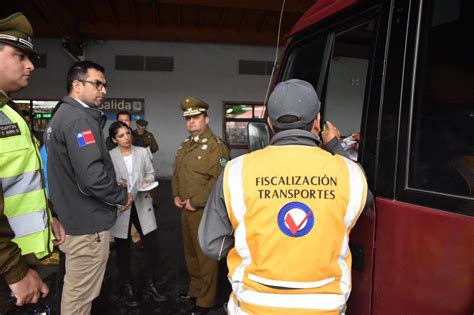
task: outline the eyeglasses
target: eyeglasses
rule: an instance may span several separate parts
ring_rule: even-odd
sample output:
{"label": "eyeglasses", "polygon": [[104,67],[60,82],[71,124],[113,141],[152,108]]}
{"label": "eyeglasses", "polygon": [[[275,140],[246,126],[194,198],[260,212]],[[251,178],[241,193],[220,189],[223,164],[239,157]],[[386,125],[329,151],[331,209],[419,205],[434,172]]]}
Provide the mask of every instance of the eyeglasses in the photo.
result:
{"label": "eyeglasses", "polygon": [[90,81],[88,80],[77,80],[83,83],[89,83],[95,85],[96,89],[100,90],[102,87],[107,88],[107,83],[97,80]]}

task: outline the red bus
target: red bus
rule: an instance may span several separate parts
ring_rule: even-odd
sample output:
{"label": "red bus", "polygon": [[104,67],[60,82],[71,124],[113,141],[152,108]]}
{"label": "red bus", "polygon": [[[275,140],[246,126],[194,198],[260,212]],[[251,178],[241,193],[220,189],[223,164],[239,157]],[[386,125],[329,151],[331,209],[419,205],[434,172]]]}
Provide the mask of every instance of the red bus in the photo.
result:
{"label": "red bus", "polygon": [[318,0],[299,20],[288,36],[274,83],[294,78],[303,79],[313,84],[322,102],[322,119],[333,121],[345,136],[359,130],[362,137],[357,159],[365,169],[369,185],[375,196],[374,208],[362,215],[351,235],[353,289],[349,300],[347,314],[474,314],[474,0],[394,0],[390,1]]}

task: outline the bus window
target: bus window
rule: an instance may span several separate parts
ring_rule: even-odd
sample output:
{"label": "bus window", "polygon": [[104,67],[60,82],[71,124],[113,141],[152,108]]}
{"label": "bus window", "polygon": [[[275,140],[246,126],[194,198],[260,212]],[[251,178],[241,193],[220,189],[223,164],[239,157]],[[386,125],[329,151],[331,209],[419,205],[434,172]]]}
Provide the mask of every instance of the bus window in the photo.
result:
{"label": "bus window", "polygon": [[323,36],[312,39],[308,42],[292,50],[287,60],[284,71],[279,81],[285,81],[291,79],[300,79],[311,83],[320,96],[321,92],[327,65],[327,59],[329,55],[330,48],[328,46],[332,41],[332,36]]}
{"label": "bus window", "polygon": [[372,20],[344,31],[337,34],[335,38],[333,52],[330,61],[326,90],[325,99],[323,103],[322,116],[324,120],[328,120],[335,123],[343,136],[350,136],[351,134],[360,132],[365,94],[367,76],[373,41],[374,25],[374,21]]}
{"label": "bus window", "polygon": [[412,106],[412,115],[408,162],[409,163],[406,186],[413,189],[460,196],[474,197],[474,44],[472,40],[474,33],[474,23],[472,17],[474,13],[474,2],[465,0],[436,0],[426,2],[423,10],[428,13],[422,22],[416,72],[415,91]]}

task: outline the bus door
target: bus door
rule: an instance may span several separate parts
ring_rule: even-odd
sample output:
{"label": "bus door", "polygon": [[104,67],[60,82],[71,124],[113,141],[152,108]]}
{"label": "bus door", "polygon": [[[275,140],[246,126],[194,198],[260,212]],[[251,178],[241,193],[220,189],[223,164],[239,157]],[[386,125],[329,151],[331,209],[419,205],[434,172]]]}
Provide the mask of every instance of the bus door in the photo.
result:
{"label": "bus door", "polygon": [[[344,138],[357,137],[362,138],[359,147],[348,146],[346,149],[350,157],[364,166],[364,144],[370,130],[366,128],[366,114],[363,109],[369,105],[365,98],[369,91],[368,86],[372,80],[369,72],[374,54],[375,30],[377,21],[375,17],[370,17],[338,28],[334,35],[333,49],[329,59],[327,77],[325,84],[321,110],[322,120],[329,121],[336,125]],[[371,310],[372,275],[373,267],[375,231],[376,213],[374,207],[363,212],[350,235],[350,246],[352,257],[352,290],[348,304],[347,314],[370,314]],[[367,176],[371,176],[371,170],[369,166]]]}
{"label": "bus door", "polygon": [[[365,151],[375,150],[376,144],[377,118],[370,122],[369,108],[371,105],[378,111],[380,96],[368,97],[374,93],[369,87],[380,84],[380,77],[384,70],[373,61],[377,51],[377,44],[381,47],[379,54],[383,55],[385,43],[376,44],[378,37],[385,38],[384,34],[379,35],[378,28],[386,28],[386,19],[380,20],[381,7],[372,5],[363,8],[352,18],[334,18],[322,26],[311,29],[295,36],[288,47],[284,59],[281,74],[278,81],[283,81],[294,78],[305,80],[312,83],[322,102],[321,109],[322,120],[328,120],[334,123],[344,137],[361,135],[360,147],[347,147],[353,161],[358,161],[364,167],[370,188],[374,182],[375,159]],[[347,314],[370,314],[371,310],[375,228],[376,211],[373,207],[361,215],[350,236],[350,244],[352,255],[352,289]],[[374,80],[374,73],[379,76]]]}
{"label": "bus door", "polygon": [[474,35],[474,2],[466,0],[427,0],[423,1],[395,1],[386,66],[379,138],[377,151],[376,188],[377,192],[376,243],[375,251],[372,314],[472,314],[474,309],[474,81],[474,45],[472,39]]}

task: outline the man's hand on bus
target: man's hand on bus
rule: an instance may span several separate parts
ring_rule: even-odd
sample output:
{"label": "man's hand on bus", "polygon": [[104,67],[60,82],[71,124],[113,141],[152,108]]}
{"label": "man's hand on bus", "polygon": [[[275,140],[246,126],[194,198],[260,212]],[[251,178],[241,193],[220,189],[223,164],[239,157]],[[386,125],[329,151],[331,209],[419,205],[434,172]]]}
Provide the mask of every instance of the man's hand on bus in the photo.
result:
{"label": "man's hand on bus", "polygon": [[335,137],[339,140],[340,140],[341,136],[339,131],[336,126],[329,121],[326,121],[326,125],[321,134],[322,138],[323,145],[325,145],[329,142]]}

